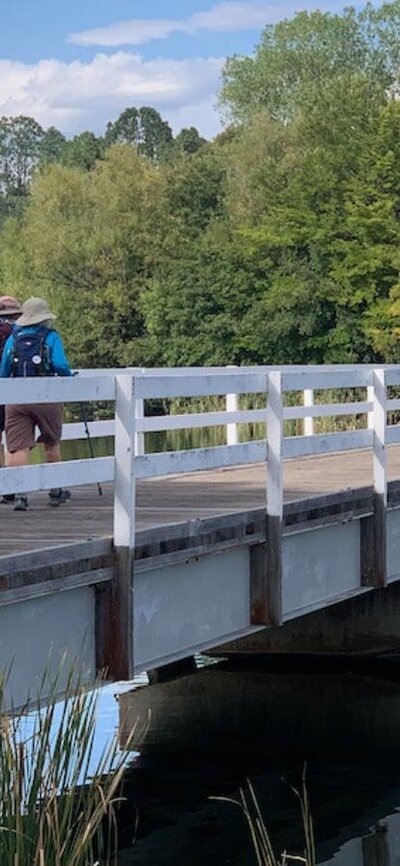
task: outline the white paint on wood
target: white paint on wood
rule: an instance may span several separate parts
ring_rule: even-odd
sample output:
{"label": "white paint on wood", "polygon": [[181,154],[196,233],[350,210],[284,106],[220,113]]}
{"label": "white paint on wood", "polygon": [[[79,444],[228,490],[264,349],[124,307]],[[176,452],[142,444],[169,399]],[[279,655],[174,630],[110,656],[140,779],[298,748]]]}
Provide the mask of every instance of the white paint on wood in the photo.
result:
{"label": "white paint on wood", "polygon": [[235,374],[226,371],[222,374],[212,374],[194,375],[189,371],[185,377],[167,376],[149,376],[139,377],[137,383],[137,397],[146,399],[179,397],[225,395],[229,393],[257,393],[262,391],[265,383],[265,376],[259,373],[256,367],[255,372],[251,373],[236,372]]}
{"label": "white paint on wood", "polygon": [[[306,421],[313,422],[314,417],[326,417],[365,414],[373,410],[373,402],[361,401],[363,402],[324,404],[286,407],[284,410],[284,416],[285,420],[303,418],[305,422],[304,429],[306,432]],[[314,428],[311,424],[308,426],[309,432],[304,434],[310,436],[314,435]]]}
{"label": "white paint on wood", "polygon": [[[257,423],[266,421],[266,409],[259,410],[227,411],[196,413],[191,413],[175,415],[151,416],[138,421],[138,430],[148,432],[156,432],[170,430],[192,429],[203,428],[214,426],[225,426],[236,430],[239,423]],[[228,444],[234,445],[239,443],[233,439]],[[238,395],[230,395],[236,397]]]}
{"label": "white paint on wood", "polygon": [[87,484],[101,483],[114,480],[114,457],[104,457],[94,459],[67,461],[51,464],[41,464],[23,467],[0,469],[0,495],[12,493],[26,493],[41,490],[48,490],[54,487],[72,487]]}
{"label": "white paint on wood", "polygon": [[21,403],[76,402],[99,401],[107,401],[114,400],[115,392],[115,381],[113,377],[46,377],[11,379],[0,379],[0,404],[7,405],[13,405]]}
{"label": "white paint on wood", "polygon": [[268,375],[267,433],[268,457],[267,490],[267,507],[268,515],[282,519],[283,509],[283,462],[282,457],[283,433],[282,376],[280,372],[273,372]]}
{"label": "white paint on wood", "polygon": [[135,433],[135,454],[138,456],[143,456],[145,453],[145,437],[140,427],[140,421],[144,418],[144,414],[145,404],[143,399],[136,399],[135,406],[135,422],[136,426]]}
{"label": "white paint on wood", "polygon": [[368,428],[373,430],[374,424],[374,388],[373,384],[367,387],[367,399],[370,406],[368,410],[367,423]]}
{"label": "white paint on wood", "polygon": [[[311,413],[308,411],[304,416],[304,424],[303,431],[305,436],[310,436],[314,435],[314,419]],[[306,388],[303,393],[303,398],[304,408],[309,410],[310,408],[314,406],[314,391],[310,388]],[[284,416],[285,417],[291,417],[289,416]],[[298,416],[292,416],[295,417],[300,417]]]}
{"label": "white paint on wood", "polygon": [[372,443],[372,431],[367,429],[363,429],[352,431],[344,431],[335,433],[323,434],[319,434],[312,437],[288,437],[283,440],[283,458],[289,458],[339,452],[371,447]]}
{"label": "white paint on wood", "polygon": [[115,481],[114,504],[114,542],[116,547],[133,548],[135,541],[135,474],[134,469],[135,457],[134,453],[136,416],[135,409],[135,389],[136,381],[134,376],[116,376],[115,439]]}
{"label": "white paint on wood", "polygon": [[157,453],[136,458],[135,463],[136,478],[144,478],[171,475],[242,465],[253,463],[264,462],[266,458],[266,441],[260,441],[230,446],[223,446],[185,451]]}
{"label": "white paint on wood", "polygon": [[[88,424],[89,433],[91,438],[114,437],[115,431],[115,424],[114,420],[105,420],[103,421],[89,421]],[[86,439],[87,435],[84,423],[79,422],[65,424],[63,425],[62,436],[62,441],[72,441]]]}
{"label": "white paint on wood", "polygon": [[311,389],[317,390],[367,386],[372,383],[373,369],[366,366],[359,368],[355,367],[344,370],[335,370],[335,368],[321,368],[315,372],[312,365],[294,372],[282,372],[282,391],[291,391]]}
{"label": "white paint on wood", "polygon": [[[231,416],[232,413],[237,413],[239,409],[239,395],[236,393],[228,393],[226,396],[226,407],[226,441],[228,445],[235,445],[239,443],[239,433],[236,421],[232,421]],[[235,365],[228,365],[226,369],[236,369]]]}
{"label": "white paint on wood", "polygon": [[394,425],[388,425],[386,429],[386,443],[387,445],[391,444],[395,444],[400,442],[400,425],[396,424]]}
{"label": "white paint on wood", "polygon": [[385,507],[387,503],[387,466],[386,443],[387,419],[386,393],[385,380],[385,370],[381,369],[376,369],[373,373],[374,397],[374,418],[373,441],[373,465],[374,487],[375,491],[382,499]]}

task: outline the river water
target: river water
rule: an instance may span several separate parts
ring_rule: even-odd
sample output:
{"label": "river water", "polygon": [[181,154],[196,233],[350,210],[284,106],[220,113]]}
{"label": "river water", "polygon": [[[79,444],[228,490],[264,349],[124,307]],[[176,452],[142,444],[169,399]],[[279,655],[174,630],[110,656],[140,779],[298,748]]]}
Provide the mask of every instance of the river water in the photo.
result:
{"label": "river water", "polygon": [[247,777],[252,782],[276,852],[301,852],[304,838],[298,801],[290,786],[299,787],[305,762],[319,864],[341,866],[400,866],[400,660],[393,657],[374,663],[310,663],[301,658],[295,663],[288,660],[224,661],[202,667],[195,673],[165,684],[145,685],[144,677],[127,692],[127,683],[103,689],[100,707],[99,742],[118,728],[122,746],[125,732],[137,722],[139,731],[126,784],[120,818],[121,866],[251,866],[256,863],[246,823],[238,807],[209,797],[236,798]]}

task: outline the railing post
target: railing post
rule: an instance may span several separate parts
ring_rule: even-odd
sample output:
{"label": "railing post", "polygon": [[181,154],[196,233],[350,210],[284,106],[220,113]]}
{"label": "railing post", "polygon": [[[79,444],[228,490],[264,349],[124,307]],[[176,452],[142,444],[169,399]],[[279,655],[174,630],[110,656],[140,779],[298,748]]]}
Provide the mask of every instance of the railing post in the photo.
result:
{"label": "railing post", "polygon": [[[374,401],[374,387],[375,386],[371,385],[367,387],[367,401],[373,403]],[[368,412],[367,419],[368,417],[368,428],[373,430],[374,428],[374,410]]]}
{"label": "railing post", "polygon": [[374,491],[373,496],[373,513],[372,517],[364,519],[361,524],[361,561],[362,583],[369,586],[384,587],[387,582],[387,542],[386,538],[387,516],[387,455],[386,451],[387,429],[387,400],[385,376],[385,369],[374,369],[373,374],[373,480]]}
{"label": "railing post", "polygon": [[[145,434],[142,432],[135,432],[135,456],[145,456]],[[144,418],[144,401],[142,398],[138,398],[135,403],[136,407],[136,421]]]}
{"label": "railing post", "polygon": [[268,397],[266,417],[267,421],[267,485],[266,508],[266,548],[263,552],[262,546],[255,547],[251,561],[251,622],[255,625],[280,625],[282,621],[282,543],[283,521],[283,465],[282,461],[283,421],[282,379],[280,372],[274,371],[267,376],[267,387]]}
{"label": "railing post", "polygon": [[[238,425],[235,423],[228,423],[226,426],[226,436],[228,445],[235,445],[239,443],[238,430]],[[235,393],[230,393],[226,395],[226,412],[236,412],[239,408],[239,395]],[[227,365],[227,369],[237,369],[237,365]]]}
{"label": "railing post", "polygon": [[[304,417],[304,436],[313,436],[315,427],[314,422],[314,417]],[[305,389],[303,393],[303,405],[306,407],[314,407],[314,393],[313,389]]]}
{"label": "railing post", "polygon": [[135,532],[135,422],[136,418],[135,403],[135,377],[130,375],[116,375],[115,409],[115,480],[114,503],[114,579],[108,602],[108,614],[103,610],[100,615],[100,621],[106,624],[106,633],[101,640],[101,653],[98,652],[98,665],[106,669],[109,676],[115,679],[130,679],[133,675],[133,579]]}

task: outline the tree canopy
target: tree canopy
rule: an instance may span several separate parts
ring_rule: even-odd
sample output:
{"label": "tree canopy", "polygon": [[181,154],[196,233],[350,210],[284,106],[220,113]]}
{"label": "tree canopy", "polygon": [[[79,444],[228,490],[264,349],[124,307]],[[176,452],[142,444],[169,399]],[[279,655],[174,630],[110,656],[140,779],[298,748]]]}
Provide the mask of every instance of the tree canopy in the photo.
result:
{"label": "tree canopy", "polygon": [[170,127],[153,108],[126,108],[99,138],[88,130],[68,140],[53,128],[44,131],[30,118],[0,120],[0,201],[3,224],[0,234],[0,288],[18,295],[43,293],[56,308],[74,364],[144,365],[363,362],[400,361],[400,105],[397,75],[400,57],[400,0],[376,8],[368,3],[361,11],[348,8],[341,14],[302,12],[265,30],[253,57],[228,59],[221,84],[221,103],[233,122],[212,142],[206,142],[195,128],[184,129],[174,137]]}

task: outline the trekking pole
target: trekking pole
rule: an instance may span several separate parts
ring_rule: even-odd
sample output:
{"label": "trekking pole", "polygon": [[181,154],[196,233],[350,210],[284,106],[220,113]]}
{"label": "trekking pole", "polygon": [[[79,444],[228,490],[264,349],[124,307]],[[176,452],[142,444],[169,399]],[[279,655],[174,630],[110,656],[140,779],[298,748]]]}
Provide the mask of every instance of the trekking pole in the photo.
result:
{"label": "trekking pole", "polygon": [[[85,431],[87,437],[89,452],[91,459],[95,459],[93,448],[92,440],[90,434],[87,418],[85,413],[83,418],[83,422]],[[97,481],[97,485],[99,496],[103,496],[103,491],[100,483]],[[82,409],[84,412],[84,408],[82,405]]]}

